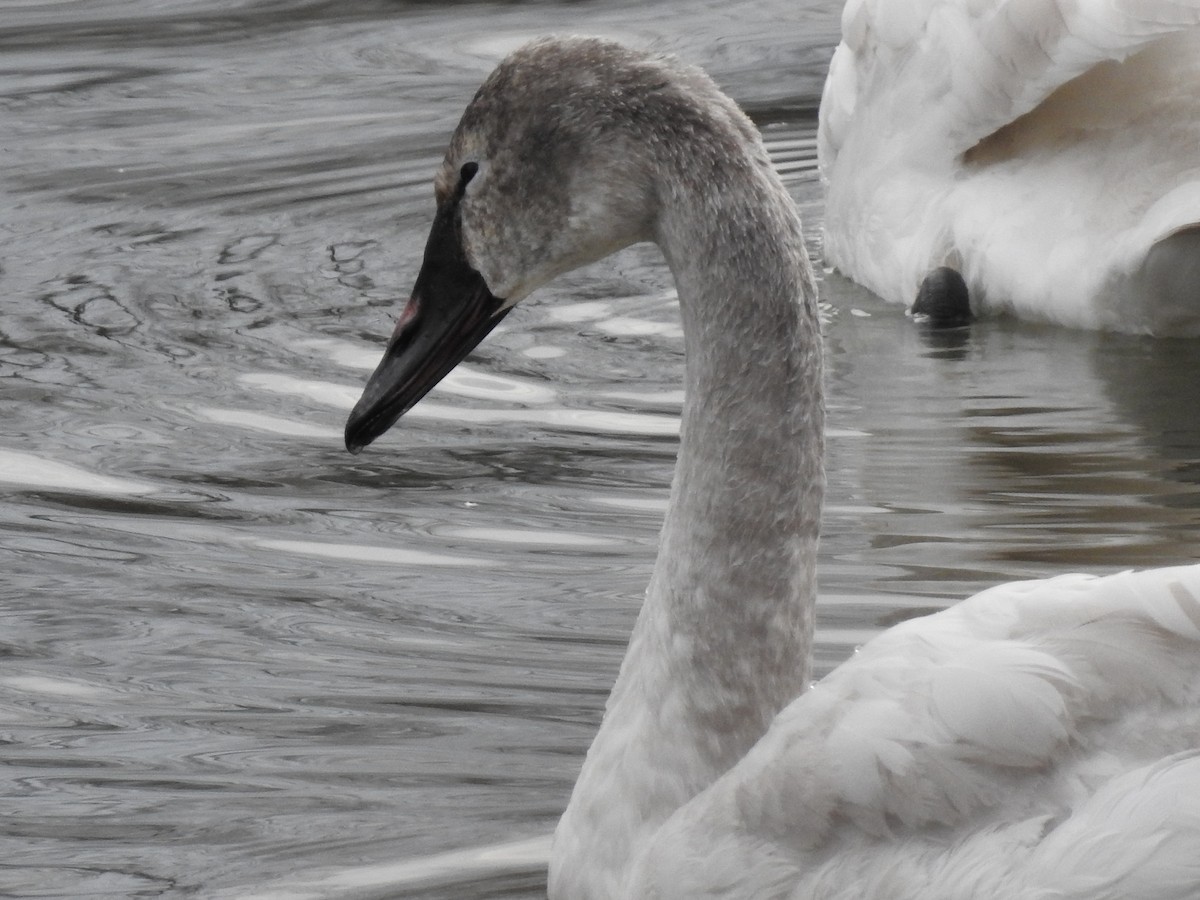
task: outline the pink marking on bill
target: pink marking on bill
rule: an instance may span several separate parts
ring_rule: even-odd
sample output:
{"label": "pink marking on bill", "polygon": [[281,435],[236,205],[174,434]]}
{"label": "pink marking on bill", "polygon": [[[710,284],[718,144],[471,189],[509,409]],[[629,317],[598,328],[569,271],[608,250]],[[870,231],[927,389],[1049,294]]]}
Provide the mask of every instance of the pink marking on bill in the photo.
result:
{"label": "pink marking on bill", "polygon": [[414,294],[408,301],[405,307],[398,318],[393,333],[393,338],[397,337],[402,334],[413,321],[418,317],[420,309],[420,303]]}

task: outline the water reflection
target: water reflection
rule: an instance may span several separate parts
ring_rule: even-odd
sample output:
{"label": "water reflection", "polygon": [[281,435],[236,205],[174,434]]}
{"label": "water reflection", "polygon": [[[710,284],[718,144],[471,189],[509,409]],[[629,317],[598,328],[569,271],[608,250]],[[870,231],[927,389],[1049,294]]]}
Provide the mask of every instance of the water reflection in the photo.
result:
{"label": "water reflection", "polygon": [[[1179,403],[1182,398],[1200,397],[1200,342],[1192,340],[1153,341],[1136,337],[1106,336],[1097,340],[1092,355],[1094,365],[1104,384],[1105,394],[1122,419],[1135,427],[1139,439],[1150,451],[1149,456],[1160,462],[1161,477],[1190,486],[1200,484],[1200,462],[1195,451],[1200,444],[1200,414],[1193,405]],[[1184,504],[1191,491],[1184,491],[1179,499]]]}
{"label": "water reflection", "polygon": [[0,450],[0,481],[26,488],[44,488],[71,494],[78,493],[94,493],[121,496],[147,494],[153,492],[155,488],[151,485],[126,479],[103,476],[71,465],[61,463],[28,453]]}
{"label": "water reflection", "polygon": [[[1172,451],[1157,437],[1167,432],[1155,419],[1160,410],[1184,433],[1182,457],[1196,459],[1196,431],[1179,401],[1199,372],[1196,343],[1082,334],[1000,320],[985,321],[955,335],[953,353],[919,329],[897,330],[888,313],[836,278],[826,285],[873,310],[868,316],[844,318],[831,338],[833,370],[859,400],[851,414],[871,436],[863,442],[836,442],[870,496],[884,498],[893,515],[863,520],[878,551],[873,558],[895,560],[922,591],[964,567],[986,580],[1075,569],[1162,565],[1195,558],[1196,494],[1189,488],[1168,488],[1163,464]],[[897,368],[895,358],[870,353],[884,330],[900,341],[906,365]]]}

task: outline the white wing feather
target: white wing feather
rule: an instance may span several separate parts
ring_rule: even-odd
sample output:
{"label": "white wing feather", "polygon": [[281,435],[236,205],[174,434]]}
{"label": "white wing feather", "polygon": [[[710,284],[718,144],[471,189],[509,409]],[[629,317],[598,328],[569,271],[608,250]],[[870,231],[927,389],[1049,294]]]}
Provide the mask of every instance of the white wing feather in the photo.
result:
{"label": "white wing feather", "polygon": [[[1076,575],[995,587],[943,612],[891,628],[780,713],[768,733],[734,769],[679,812],[655,838],[630,896],[717,897],[703,886],[749,872],[762,873],[759,897],[929,898],[929,885],[939,885],[939,897],[1195,898],[1200,872],[1200,757],[1175,753],[1200,751],[1200,565],[1100,577]],[[1190,878],[1193,894],[1170,893]]]}
{"label": "white wing feather", "polygon": [[890,301],[910,304],[923,277],[938,265],[960,268],[978,305],[1077,326],[1174,334],[1200,333],[1200,309],[1194,299],[1200,286],[1192,243],[1151,253],[1175,233],[1200,226],[1200,0],[850,0],[843,14],[843,39],[832,59],[820,110],[818,154],[826,189],[825,261]]}
{"label": "white wing feather", "polygon": [[1099,62],[1123,59],[1156,38],[1200,24],[1200,3],[1195,0],[1014,0],[918,0],[901,4],[884,0],[849,0],[842,14],[843,40],[835,52],[821,105],[822,169],[830,168],[846,135],[849,112],[871,112],[875,121],[854,125],[857,130],[891,129],[926,132],[930,146],[954,156],[1042,102],[1052,91]]}

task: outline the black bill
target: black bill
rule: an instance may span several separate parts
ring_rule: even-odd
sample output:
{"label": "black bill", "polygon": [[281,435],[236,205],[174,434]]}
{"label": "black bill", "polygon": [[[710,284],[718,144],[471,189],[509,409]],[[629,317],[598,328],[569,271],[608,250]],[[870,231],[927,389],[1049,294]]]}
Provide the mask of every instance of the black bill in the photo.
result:
{"label": "black bill", "polygon": [[495,327],[508,311],[502,300],[492,296],[482,276],[468,264],[462,244],[458,208],[461,191],[443,203],[435,218],[412,296],[398,321],[383,358],[369,380],[345,427],[346,449],[356,453],[385,432],[447,374]]}

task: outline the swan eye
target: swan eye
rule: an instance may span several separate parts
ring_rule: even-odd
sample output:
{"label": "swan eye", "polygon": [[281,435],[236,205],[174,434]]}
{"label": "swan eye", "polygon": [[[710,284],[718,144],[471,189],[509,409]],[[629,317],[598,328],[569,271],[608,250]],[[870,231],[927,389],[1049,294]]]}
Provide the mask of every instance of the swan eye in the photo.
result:
{"label": "swan eye", "polygon": [[475,176],[479,168],[479,163],[472,161],[463,164],[460,170],[460,188],[465,188],[466,184]]}

